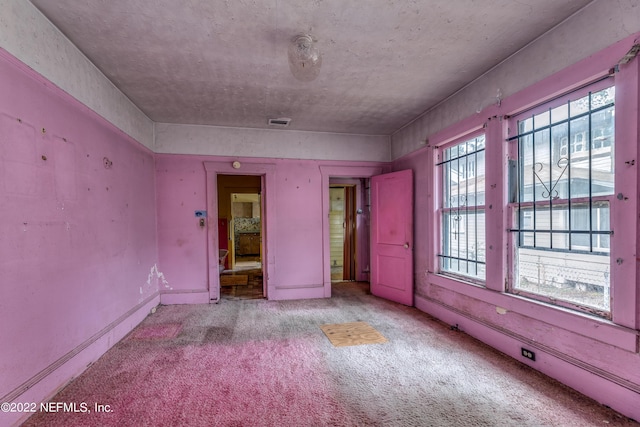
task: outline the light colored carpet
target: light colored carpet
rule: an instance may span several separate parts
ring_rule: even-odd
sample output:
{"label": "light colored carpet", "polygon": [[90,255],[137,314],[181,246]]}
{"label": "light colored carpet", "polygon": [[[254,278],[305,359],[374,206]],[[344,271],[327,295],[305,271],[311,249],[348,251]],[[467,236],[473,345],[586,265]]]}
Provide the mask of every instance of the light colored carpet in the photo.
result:
{"label": "light colored carpet", "polygon": [[320,328],[335,347],[342,347],[347,346],[384,343],[387,342],[386,338],[370,325],[365,322],[350,322],[348,323],[321,325]]}
{"label": "light colored carpet", "polygon": [[[611,410],[415,309],[370,296],[367,284],[342,283],[333,287],[333,298],[298,301],[277,301],[257,300],[223,301],[219,304],[162,306],[51,401],[109,405],[111,413],[38,413],[25,424],[33,426],[328,426],[639,426]],[[386,344],[334,347],[320,329],[319,325],[367,321],[389,340]],[[180,333],[169,339],[138,339],[138,331],[153,326],[160,327],[141,335],[167,337],[173,330],[160,325],[181,325]]]}
{"label": "light colored carpet", "polygon": [[163,324],[143,325],[135,329],[130,335],[130,339],[170,339],[175,337],[180,331],[183,326],[180,324],[170,323],[168,324]]}

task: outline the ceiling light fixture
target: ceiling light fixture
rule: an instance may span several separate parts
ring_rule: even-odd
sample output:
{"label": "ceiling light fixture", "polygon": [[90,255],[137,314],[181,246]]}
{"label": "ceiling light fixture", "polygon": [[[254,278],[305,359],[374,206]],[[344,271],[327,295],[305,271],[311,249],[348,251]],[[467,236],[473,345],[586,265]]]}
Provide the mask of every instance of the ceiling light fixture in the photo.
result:
{"label": "ceiling light fixture", "polygon": [[311,35],[301,34],[293,38],[288,50],[289,67],[294,77],[299,80],[305,82],[310,82],[317,78],[319,74],[322,61],[322,57],[314,39]]}

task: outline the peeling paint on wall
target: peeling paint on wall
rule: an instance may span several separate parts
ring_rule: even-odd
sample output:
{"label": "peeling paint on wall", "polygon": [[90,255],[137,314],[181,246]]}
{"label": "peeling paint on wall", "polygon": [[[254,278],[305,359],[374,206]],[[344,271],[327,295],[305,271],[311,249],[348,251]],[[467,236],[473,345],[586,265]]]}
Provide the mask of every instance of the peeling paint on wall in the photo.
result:
{"label": "peeling paint on wall", "polygon": [[172,289],[170,286],[163,273],[158,270],[157,264],[155,264],[151,267],[146,283],[139,287],[139,302],[141,302],[147,297],[158,291],[163,287],[165,289]]}
{"label": "peeling paint on wall", "polygon": [[147,285],[151,286],[155,285],[155,289],[159,289],[161,283],[164,288],[168,289],[172,289],[170,286],[163,273],[158,270],[157,264],[154,264],[150,271],[147,281]]}

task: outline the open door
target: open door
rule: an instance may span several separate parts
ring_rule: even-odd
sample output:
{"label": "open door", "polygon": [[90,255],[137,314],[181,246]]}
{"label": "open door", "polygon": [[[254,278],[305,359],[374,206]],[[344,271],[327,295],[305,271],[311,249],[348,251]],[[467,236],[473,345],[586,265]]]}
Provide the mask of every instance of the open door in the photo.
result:
{"label": "open door", "polygon": [[371,291],[374,295],[413,307],[413,170],[404,170],[372,177],[371,190]]}

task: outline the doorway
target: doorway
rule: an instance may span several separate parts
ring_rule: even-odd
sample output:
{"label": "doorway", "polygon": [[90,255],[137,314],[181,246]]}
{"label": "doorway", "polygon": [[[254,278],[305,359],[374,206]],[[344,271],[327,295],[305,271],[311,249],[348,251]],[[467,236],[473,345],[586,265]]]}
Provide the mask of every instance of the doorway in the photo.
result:
{"label": "doorway", "polygon": [[328,166],[322,165],[320,169],[322,178],[323,200],[323,271],[325,297],[331,297],[333,285],[331,278],[331,263],[330,224],[329,218],[331,208],[330,195],[331,185],[355,186],[355,207],[356,211],[355,218],[355,243],[354,247],[355,261],[355,281],[364,283],[368,288],[370,277],[370,181],[371,177],[383,173],[384,167],[379,165],[375,166],[368,165]]}
{"label": "doorway", "polygon": [[231,225],[230,240],[233,256],[231,269],[235,271],[239,271],[251,269],[260,269],[262,261],[261,256],[261,237],[262,233],[261,220],[261,208],[260,193],[231,193]]}
{"label": "doorway", "polygon": [[331,282],[348,281],[356,280],[356,186],[352,184],[351,185],[339,184],[331,184],[329,192],[330,202],[329,220],[330,246]]}
{"label": "doorway", "polygon": [[262,176],[242,175],[217,175],[218,217],[218,243],[220,254],[226,254],[225,259],[220,261],[222,266],[220,276],[220,297],[224,299],[249,299],[264,298],[264,280],[262,256],[263,216],[263,207],[261,194],[262,182]]}

